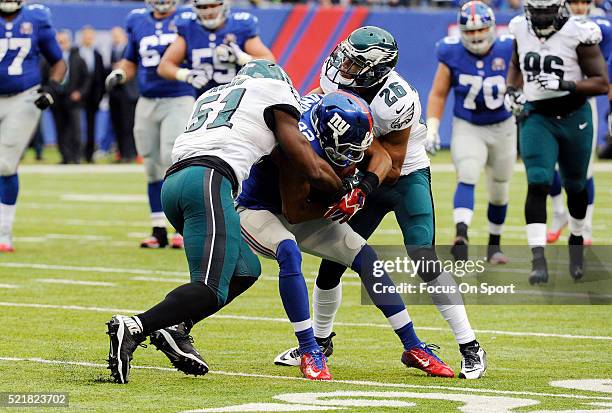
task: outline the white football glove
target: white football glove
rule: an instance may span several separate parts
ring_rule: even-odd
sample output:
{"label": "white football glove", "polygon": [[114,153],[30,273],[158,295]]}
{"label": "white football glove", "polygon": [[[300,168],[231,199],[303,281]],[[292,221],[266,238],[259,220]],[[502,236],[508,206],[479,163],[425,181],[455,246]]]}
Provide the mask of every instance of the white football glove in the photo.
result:
{"label": "white football glove", "polygon": [[505,108],[516,116],[523,110],[523,107],[526,102],[526,97],[522,91],[512,87],[508,87],[504,99]]}
{"label": "white football glove", "polygon": [[250,61],[253,60],[253,57],[247,53],[245,53],[235,42],[231,42],[228,44],[222,44],[218,45],[215,49],[215,53],[220,61],[224,63],[235,63],[240,66],[243,66]]}
{"label": "white football glove", "polygon": [[105,81],[105,86],[107,91],[109,92],[113,89],[119,85],[125,83],[127,76],[126,72],[122,69],[115,69],[108,75]]}
{"label": "white football glove", "polygon": [[546,73],[542,72],[536,76],[536,80],[541,88],[547,90],[551,90],[556,91],[561,90],[561,78],[557,75],[553,73]]}
{"label": "white football glove", "polygon": [[193,69],[178,69],[176,76],[177,80],[185,82],[191,84],[194,88],[199,89],[203,89],[211,79],[207,71],[203,70]]}
{"label": "white football glove", "polygon": [[437,151],[439,151],[441,147],[440,144],[440,139],[439,128],[440,120],[436,118],[428,118],[426,124],[427,122],[427,135],[424,143],[426,151],[431,155],[435,155]]}

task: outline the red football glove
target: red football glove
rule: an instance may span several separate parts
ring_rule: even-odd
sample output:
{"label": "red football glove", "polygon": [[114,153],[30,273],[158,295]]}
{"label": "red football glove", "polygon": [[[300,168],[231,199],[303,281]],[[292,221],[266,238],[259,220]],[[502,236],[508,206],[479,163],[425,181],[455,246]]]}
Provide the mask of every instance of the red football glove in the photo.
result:
{"label": "red football glove", "polygon": [[364,207],[366,196],[365,192],[359,187],[353,189],[342,197],[339,201],[328,209],[324,216],[327,219],[344,223],[351,219],[356,213]]}

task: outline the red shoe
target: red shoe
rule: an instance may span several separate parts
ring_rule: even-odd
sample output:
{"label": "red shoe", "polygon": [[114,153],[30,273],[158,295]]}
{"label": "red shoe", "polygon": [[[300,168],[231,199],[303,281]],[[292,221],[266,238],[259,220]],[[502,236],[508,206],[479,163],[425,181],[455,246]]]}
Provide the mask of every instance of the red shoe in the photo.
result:
{"label": "red shoe", "polygon": [[15,252],[15,251],[14,247],[10,244],[0,243],[0,253],[10,253]]}
{"label": "red shoe", "polygon": [[301,362],[300,369],[305,378],[312,380],[333,380],[326,363],[326,358],[320,350],[316,350],[311,353],[303,353],[301,356]]}
{"label": "red shoe", "polygon": [[409,350],[405,350],[401,359],[402,363],[409,367],[417,368],[427,373],[432,376],[453,378],[454,374],[453,370],[433,353],[432,349],[439,349],[438,345],[421,343],[420,345],[414,347]]}
{"label": "red shoe", "polygon": [[158,239],[156,236],[151,236],[141,241],[140,246],[141,248],[154,249],[164,248],[168,245],[167,239],[164,244],[163,240]]}
{"label": "red shoe", "polygon": [[560,230],[556,231],[548,230],[547,233],[547,244],[552,244],[556,242],[559,238],[561,234],[562,230],[561,228]]}
{"label": "red shoe", "polygon": [[592,239],[584,239],[583,244],[585,246],[592,246],[593,244],[593,243]]}
{"label": "red shoe", "polygon": [[184,247],[184,243],[183,236],[177,233],[176,233],[172,236],[171,243],[171,248],[176,249],[183,249]]}

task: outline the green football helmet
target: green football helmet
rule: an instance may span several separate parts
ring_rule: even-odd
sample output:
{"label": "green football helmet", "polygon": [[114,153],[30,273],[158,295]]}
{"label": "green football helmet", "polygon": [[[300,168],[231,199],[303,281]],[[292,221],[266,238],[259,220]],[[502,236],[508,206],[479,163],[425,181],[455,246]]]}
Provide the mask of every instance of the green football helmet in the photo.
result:
{"label": "green football helmet", "polygon": [[271,61],[264,59],[254,59],[243,66],[237,74],[237,76],[243,76],[253,78],[264,78],[280,80],[288,84],[293,87],[291,79],[282,67]]}
{"label": "green football helmet", "polygon": [[335,84],[350,87],[370,88],[382,82],[396,66],[398,59],[398,49],[397,44],[393,36],[385,30],[374,26],[365,26],[355,30],[343,41],[337,46],[326,61],[325,66],[325,76]]}
{"label": "green football helmet", "polygon": [[563,27],[569,18],[569,11],[565,4],[565,0],[526,0],[524,6],[525,12],[525,16],[532,30],[537,37],[542,38],[548,38]]}

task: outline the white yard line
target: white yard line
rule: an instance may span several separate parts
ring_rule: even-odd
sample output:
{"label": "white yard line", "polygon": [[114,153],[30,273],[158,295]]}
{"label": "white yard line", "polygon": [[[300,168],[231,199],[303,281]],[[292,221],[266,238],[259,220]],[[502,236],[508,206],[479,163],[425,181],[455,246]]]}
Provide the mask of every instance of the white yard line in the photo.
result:
{"label": "white yard line", "polygon": [[72,266],[62,265],[34,264],[14,262],[6,262],[4,263],[0,263],[0,267],[37,269],[42,270],[59,270],[64,271],[87,272],[102,273],[147,275],[178,276],[187,276],[189,272],[155,270],[149,269],[137,269],[102,267]]}
{"label": "white yard line", "polygon": [[[0,302],[0,307],[42,308],[51,309],[83,311],[102,312],[111,314],[118,313],[126,313],[131,314],[143,312],[145,310],[108,308],[100,307],[90,307],[74,305],[60,305],[29,303]],[[597,340],[612,341],[612,336],[596,336],[531,332],[506,331],[498,330],[484,330],[478,329],[474,332],[485,334],[531,337],[554,338],[589,340]],[[221,319],[231,319],[249,321],[277,322],[282,323],[288,323],[288,319],[282,318],[247,316],[224,314],[218,314],[211,317]],[[376,323],[365,323],[337,322],[334,324],[339,326],[354,327],[390,328],[388,324]],[[435,331],[448,331],[448,328],[419,326],[418,328],[422,330]]]}
{"label": "white yard line", "polygon": [[109,282],[91,281],[87,281],[68,279],[43,278],[42,278],[36,280],[37,282],[53,284],[81,285],[86,286],[114,287],[117,285],[114,283]]}
{"label": "white yard line", "polygon": [[0,284],[0,288],[5,289],[15,289],[20,287],[18,285],[10,284]]}
{"label": "white yard line", "polygon": [[[493,394],[498,394],[524,396],[549,397],[571,399],[612,401],[612,397],[556,393],[550,393],[500,390],[463,387],[432,385],[419,385],[400,383],[390,383],[370,381],[348,380],[339,380],[335,379],[331,381],[320,382],[318,383],[344,384],[356,386],[371,387],[401,388],[420,389],[429,390],[434,389],[438,390]],[[30,357],[29,358],[13,357],[0,357],[0,361],[13,362],[30,362],[43,364],[80,366],[84,367],[106,369],[108,365],[97,363],[73,361],[54,360]],[[261,378],[279,380],[302,381],[308,381],[307,379],[299,377],[265,374],[260,374],[224,371],[211,371],[207,374],[238,377]],[[176,372],[176,369],[154,366],[141,366],[131,365],[135,369],[142,369],[169,372]]]}

